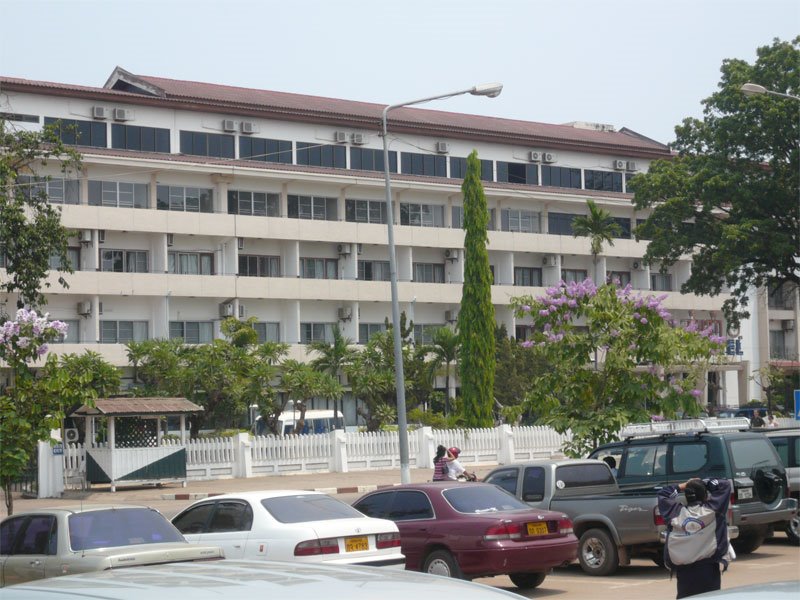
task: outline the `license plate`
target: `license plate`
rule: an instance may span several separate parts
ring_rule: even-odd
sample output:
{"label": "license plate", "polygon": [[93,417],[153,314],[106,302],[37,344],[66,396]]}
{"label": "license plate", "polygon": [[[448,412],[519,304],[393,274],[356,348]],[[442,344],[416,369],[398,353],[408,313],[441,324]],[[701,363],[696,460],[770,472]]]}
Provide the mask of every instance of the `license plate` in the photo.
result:
{"label": "license plate", "polygon": [[548,528],[546,523],[540,522],[535,523],[527,523],[527,532],[529,536],[544,535],[548,534]]}
{"label": "license plate", "polygon": [[365,551],[369,550],[368,537],[352,537],[345,539],[345,548],[346,552]]}
{"label": "license plate", "polygon": [[739,499],[749,499],[753,497],[753,489],[751,488],[740,488],[737,495]]}

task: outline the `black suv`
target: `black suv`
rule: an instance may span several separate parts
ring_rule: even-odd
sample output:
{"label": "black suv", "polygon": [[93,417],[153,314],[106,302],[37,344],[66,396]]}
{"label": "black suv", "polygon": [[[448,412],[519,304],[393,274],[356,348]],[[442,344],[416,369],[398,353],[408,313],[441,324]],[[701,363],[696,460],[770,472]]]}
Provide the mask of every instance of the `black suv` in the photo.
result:
{"label": "black suv", "polygon": [[617,467],[617,480],[622,490],[657,489],[669,484],[677,484],[694,477],[705,478],[725,478],[733,482],[730,523],[738,527],[739,535],[732,543],[737,553],[746,554],[757,549],[775,526],[781,526],[797,514],[797,500],[790,498],[786,471],[775,449],[762,432],[750,431],[748,421],[741,419],[680,420],[627,426],[622,433],[623,441],[602,445],[591,454],[591,458],[615,457]]}

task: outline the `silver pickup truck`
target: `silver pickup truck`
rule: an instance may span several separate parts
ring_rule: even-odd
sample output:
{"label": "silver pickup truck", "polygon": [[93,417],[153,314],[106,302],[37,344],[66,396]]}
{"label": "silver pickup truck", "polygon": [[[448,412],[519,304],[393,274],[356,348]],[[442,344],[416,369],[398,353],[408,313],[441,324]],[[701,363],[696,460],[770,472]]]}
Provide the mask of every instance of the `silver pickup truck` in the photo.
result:
{"label": "silver pickup truck", "polygon": [[663,546],[659,535],[664,529],[663,521],[658,513],[656,493],[622,494],[608,465],[604,461],[587,459],[551,459],[506,465],[496,468],[485,477],[484,481],[500,486],[533,507],[564,512],[572,519],[575,535],[580,539],[578,555],[582,569],[590,575],[610,575],[621,565],[627,565],[634,556],[648,557],[663,565]]}

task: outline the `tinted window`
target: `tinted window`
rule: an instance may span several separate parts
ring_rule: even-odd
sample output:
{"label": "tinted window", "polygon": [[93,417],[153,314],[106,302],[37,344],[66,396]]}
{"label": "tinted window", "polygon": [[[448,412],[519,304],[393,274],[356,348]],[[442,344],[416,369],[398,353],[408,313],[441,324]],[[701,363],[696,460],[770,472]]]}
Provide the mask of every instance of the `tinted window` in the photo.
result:
{"label": "tinted window", "polygon": [[242,531],[249,531],[251,527],[253,518],[252,510],[249,504],[241,502],[219,502],[217,506],[208,529],[209,533],[219,532]]}
{"label": "tinted window", "polygon": [[523,484],[523,494],[522,499],[526,501],[540,501],[544,499],[545,481],[545,475],[544,468],[540,467],[531,467],[525,469]]}
{"label": "tinted window", "polygon": [[18,518],[9,519],[3,522],[0,526],[0,555],[7,555],[11,554],[11,548],[15,538],[24,522],[25,517],[16,517]]}
{"label": "tinted window", "polygon": [[498,487],[472,484],[446,490],[442,493],[448,502],[458,512],[469,514],[498,511],[528,509],[528,506]]}
{"label": "tinted window", "polygon": [[47,554],[50,546],[50,534],[54,527],[55,517],[47,515],[37,515],[29,518],[25,529],[21,537],[18,538],[14,550],[13,554]]}
{"label": "tinted window", "polygon": [[624,466],[624,477],[645,476],[649,476],[666,473],[666,445],[639,446],[633,446],[628,449]]}
{"label": "tinted window", "polygon": [[431,506],[430,501],[425,493],[414,491],[398,491],[395,495],[388,518],[393,521],[402,521],[420,519],[433,518],[433,510]]}
{"label": "tinted window", "polygon": [[390,504],[395,492],[391,492],[379,493],[368,496],[360,500],[354,505],[357,510],[368,516],[378,518],[385,518],[388,513]]}
{"label": "tinted window", "polygon": [[517,486],[518,472],[516,469],[505,469],[493,472],[484,482],[497,485],[504,489],[511,494],[516,495]]}
{"label": "tinted window", "polygon": [[753,468],[758,467],[775,466],[778,461],[773,446],[768,442],[766,438],[754,438],[750,439],[732,440],[729,442],[730,452],[735,470],[749,473]]}
{"label": "tinted window", "polygon": [[[789,446],[787,438],[770,437],[769,438],[780,458],[784,466],[789,466]],[[797,438],[797,440],[800,441],[800,437]]]}
{"label": "tinted window", "polygon": [[127,509],[115,509],[93,510],[72,515],[68,519],[70,547],[74,550],[122,546],[126,545],[184,541],[182,535],[157,511],[145,508],[129,508]]}
{"label": "tinted window", "polygon": [[214,507],[214,503],[207,503],[190,508],[174,519],[173,524],[182,534],[198,534],[204,532],[211,513]]}
{"label": "tinted window", "polygon": [[695,444],[674,444],[672,447],[672,473],[689,473],[698,471],[705,465],[708,459],[708,446],[704,443],[699,443]]}
{"label": "tinted window", "polygon": [[321,494],[313,495],[297,495],[263,499],[261,503],[276,520],[283,523],[295,523],[311,521],[356,518],[361,516],[357,510],[350,506],[329,496]]}
{"label": "tinted window", "polygon": [[580,465],[561,466],[556,469],[556,481],[562,481],[565,488],[594,485],[602,485],[613,484],[614,480],[609,468],[601,464],[584,464]]}

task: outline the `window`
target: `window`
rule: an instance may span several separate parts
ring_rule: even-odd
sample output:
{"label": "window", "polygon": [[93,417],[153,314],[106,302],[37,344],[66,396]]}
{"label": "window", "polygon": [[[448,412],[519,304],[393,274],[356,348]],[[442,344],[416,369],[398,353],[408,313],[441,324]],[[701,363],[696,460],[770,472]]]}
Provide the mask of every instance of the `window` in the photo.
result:
{"label": "window", "polygon": [[657,474],[666,474],[666,469],[665,465],[666,459],[667,447],[664,443],[655,445],[641,446],[631,446],[628,451],[624,461],[624,477],[632,477],[651,476]]}
{"label": "window", "polygon": [[579,465],[567,465],[557,467],[555,477],[557,481],[562,481],[565,488],[602,485],[610,485],[615,483],[614,478],[609,469],[605,465],[589,464],[583,464]]}
{"label": "window", "polygon": [[548,233],[552,235],[573,235],[572,224],[575,217],[580,215],[572,214],[549,212],[548,215]]}
{"label": "window", "polygon": [[181,339],[187,344],[191,344],[210,343],[213,338],[213,323],[209,321],[208,322],[200,321],[170,321],[169,326],[169,335],[170,339]]}
{"label": "window", "polygon": [[661,273],[651,273],[650,280],[651,278],[651,291],[672,291],[672,275],[668,273],[663,274]]}
{"label": "window", "polygon": [[520,340],[526,340],[530,339],[533,335],[534,331],[533,327],[529,325],[515,325],[515,339]]}
{"label": "window", "polygon": [[400,208],[400,224],[405,225],[429,227],[444,227],[444,206],[438,205],[401,203]]}
{"label": "window", "polygon": [[[377,171],[383,172],[385,169],[383,151],[375,149],[361,148],[354,146],[350,148],[350,169]],[[389,151],[389,162],[390,172],[397,173],[397,151]]]}
{"label": "window", "polygon": [[584,172],[584,181],[585,189],[590,190],[596,190],[614,192],[622,192],[622,173],[618,172],[585,169]]}
{"label": "window", "polygon": [[538,164],[514,163],[497,161],[497,181],[500,182],[533,185],[538,185]]}
{"label": "window", "polygon": [[508,510],[531,509],[528,505],[510,495],[506,492],[493,486],[465,486],[455,486],[442,492],[444,497],[453,508],[460,513],[473,514],[482,514]]}
{"label": "window", "polygon": [[771,282],[768,286],[768,308],[780,310],[792,310],[794,307],[794,299],[796,287],[794,285],[785,282],[779,286]]}
{"label": "window", "polygon": [[387,220],[386,205],[385,201],[371,200],[357,200],[347,199],[345,202],[345,220],[349,222],[387,224]]}
{"label": "window", "polygon": [[338,279],[338,259],[332,259],[314,258],[300,257],[300,275],[302,278],[323,279]]}
{"label": "window", "polygon": [[235,158],[234,149],[234,142],[235,136],[223,134],[215,134],[202,132],[180,131],[180,151],[182,154],[222,158]]}
{"label": "window", "polygon": [[52,126],[63,144],[98,147],[107,147],[107,130],[106,123],[102,122],[81,120],[65,119],[61,119],[50,117],[44,117],[44,123],[45,127]]}
{"label": "window", "polygon": [[390,281],[390,265],[389,261],[358,261],[358,272],[357,279],[367,281]]}
{"label": "window", "polygon": [[612,217],[613,221],[618,225],[620,229],[620,233],[614,237],[621,239],[631,239],[631,220],[628,218]]}
{"label": "window", "polygon": [[231,501],[223,501],[216,503],[214,512],[208,527],[207,533],[216,533],[240,531],[249,531],[252,525],[253,517],[252,509],[248,503]]}
{"label": "window", "polygon": [[644,224],[647,220],[648,219],[636,219],[636,234],[639,238],[644,240],[648,238],[642,236],[640,232],[640,229]]}
{"label": "window", "polygon": [[289,495],[262,499],[261,504],[272,517],[282,523],[305,523],[328,520],[341,519],[354,519],[362,517],[361,513],[349,505],[327,495],[321,494],[303,495]]}
{"label": "window", "polygon": [[233,190],[228,192],[228,214],[234,214],[256,216],[265,216],[276,217],[280,216],[280,195],[276,193],[272,193],[241,191],[237,191]]}
{"label": "window", "polygon": [[208,521],[214,507],[214,502],[210,502],[191,507],[176,517],[173,523],[178,530],[183,534],[199,534],[205,532]]}
{"label": "window", "polygon": [[587,270],[581,269],[561,269],[561,277],[564,282],[569,283],[573,282],[578,283],[582,282],[587,279],[588,275]]}
{"label": "window", "polygon": [[88,200],[90,205],[97,206],[147,208],[149,203],[148,184],[107,181],[90,180],[88,186]]}
{"label": "window", "polygon": [[280,324],[277,322],[258,322],[253,325],[258,337],[258,343],[262,344],[266,342],[280,342]]}
{"label": "window", "polygon": [[451,227],[459,229],[463,228],[463,224],[464,212],[462,206],[451,206],[451,219],[452,223]]}
{"label": "window", "polygon": [[522,499],[527,502],[531,502],[542,501],[544,497],[544,487],[545,475],[543,467],[527,467],[524,472],[523,482]]}
{"label": "window", "polygon": [[337,198],[289,195],[288,198],[288,218],[316,220],[326,220],[333,221],[337,220]]}
{"label": "window", "polygon": [[[450,178],[462,179],[465,177],[467,165],[467,159],[459,157],[450,157]],[[484,181],[493,181],[493,161],[481,159],[481,170],[480,179]]]}
{"label": "window", "polygon": [[165,128],[144,127],[117,123],[111,124],[112,138],[112,148],[165,153],[170,153],[170,130]]}
{"label": "window", "polygon": [[297,142],[297,164],[301,165],[346,169],[346,147],[339,145],[322,145],[314,143],[301,142]]}
{"label": "window", "polygon": [[262,277],[281,277],[281,262],[279,256],[245,255],[239,254],[239,270],[238,274],[241,276]]}
{"label": "window", "polygon": [[308,344],[315,341],[322,341],[330,343],[333,341],[333,329],[335,325],[334,323],[316,323],[306,322],[301,324],[301,344]]}
{"label": "window", "polygon": [[372,336],[381,332],[386,331],[386,326],[382,323],[359,323],[359,338],[358,343],[362,345],[366,345]]}
{"label": "window", "polygon": [[209,213],[213,212],[213,189],[173,186],[165,186],[159,185],[157,188],[157,209],[162,210]]}
{"label": "window", "polygon": [[445,155],[436,155],[416,153],[401,152],[401,173],[408,174],[441,177],[446,177],[447,162]]}
{"label": "window", "polygon": [[114,321],[100,320],[100,343],[115,343],[124,344],[133,341],[138,342],[148,340],[148,321]]}
{"label": "window", "polygon": [[74,180],[61,178],[39,177],[34,177],[21,175],[17,177],[17,183],[20,187],[21,194],[27,198],[45,198],[49,203],[68,204],[78,204],[80,196],[80,184],[78,180]]}
{"label": "window", "polygon": [[57,544],[51,545],[51,537],[54,537],[56,526],[56,517],[47,515],[32,515],[28,519],[25,529],[17,538],[16,543],[12,550],[12,554],[19,555],[40,555],[55,554],[57,549]]}
{"label": "window", "polygon": [[80,321],[77,319],[61,319],[67,326],[67,333],[59,337],[59,338],[53,341],[53,343],[80,343]]}
{"label": "window", "polygon": [[498,486],[504,489],[513,495],[516,495],[518,475],[518,469],[514,468],[510,468],[506,469],[499,469],[493,472],[490,476],[485,479],[485,483],[490,483]]}
{"label": "window", "polygon": [[108,272],[133,272],[144,273],[148,272],[148,252],[136,250],[109,250],[100,250],[101,260],[101,271]]}
{"label": "window", "polygon": [[413,281],[423,283],[444,283],[444,275],[445,269],[443,264],[433,263],[413,263]]}
{"label": "window", "polygon": [[144,544],[168,542],[184,542],[183,537],[162,515],[150,508],[128,507],[92,510],[68,516],[69,541],[71,549],[75,551],[98,548],[126,546],[134,544]]}
{"label": "window", "polygon": [[392,491],[388,492],[383,492],[372,494],[360,500],[354,506],[358,511],[372,518],[387,518],[388,512],[396,492]]}
{"label": "window", "polygon": [[537,267],[514,267],[514,286],[542,286],[542,269]]}
{"label": "window", "polygon": [[751,472],[755,466],[763,469],[768,472],[777,465],[779,459],[775,455],[774,449],[766,437],[747,439],[731,440],[729,444],[733,467],[735,471]]}
{"label": "window", "polygon": [[39,123],[41,118],[37,115],[22,114],[18,113],[0,112],[0,119],[11,121],[20,122]]}
{"label": "window", "polygon": [[414,324],[414,340],[415,344],[432,344],[433,342],[434,333],[439,329],[443,328],[447,325],[443,324]]}
{"label": "window", "polygon": [[542,186],[560,187],[581,189],[581,170],[576,168],[571,168],[546,165],[542,165]]}
{"label": "window", "polygon": [[705,466],[708,459],[708,446],[704,443],[693,443],[689,444],[676,444],[672,445],[672,474],[689,473],[695,473],[701,470]]}
{"label": "window", "polygon": [[389,513],[386,518],[393,521],[404,521],[422,519],[432,519],[434,515],[430,501],[425,493],[417,491],[398,491],[395,496]]}
{"label": "window", "polygon": [[292,164],[292,141],[258,138],[254,138],[247,136],[241,136],[239,139],[239,159],[257,160],[267,162],[287,164]]}
{"label": "window", "polygon": [[623,288],[631,283],[631,273],[628,271],[608,271],[607,274],[607,281],[616,285]]}
{"label": "window", "polygon": [[7,556],[12,554],[13,547],[15,540],[19,533],[27,517],[25,515],[20,517],[8,518],[1,523],[0,528],[0,555]]}
{"label": "window", "polygon": [[58,255],[51,255],[49,259],[49,268],[53,270],[64,271],[71,267],[74,270],[79,270],[80,266],[80,248],[72,247],[68,247],[66,252],[68,264],[64,265]]}
{"label": "window", "polygon": [[501,230],[515,232],[536,233],[540,233],[540,213],[526,210],[512,209],[501,209]]}
{"label": "window", "polygon": [[787,349],[786,338],[786,332],[781,329],[776,330],[769,330],[769,351],[771,359],[779,359],[784,360],[789,358],[789,353]]}
{"label": "window", "polygon": [[214,257],[213,253],[189,252],[168,252],[168,272],[174,274],[189,274],[214,275]]}

